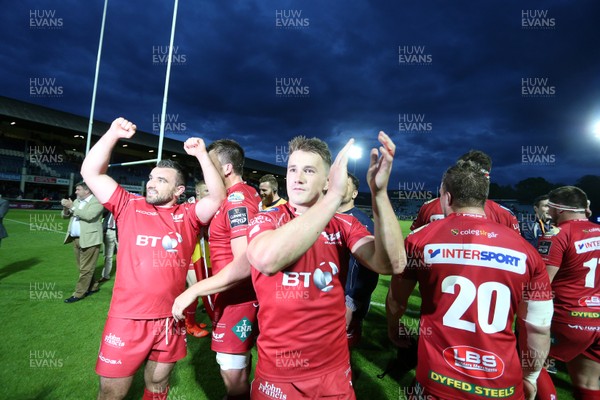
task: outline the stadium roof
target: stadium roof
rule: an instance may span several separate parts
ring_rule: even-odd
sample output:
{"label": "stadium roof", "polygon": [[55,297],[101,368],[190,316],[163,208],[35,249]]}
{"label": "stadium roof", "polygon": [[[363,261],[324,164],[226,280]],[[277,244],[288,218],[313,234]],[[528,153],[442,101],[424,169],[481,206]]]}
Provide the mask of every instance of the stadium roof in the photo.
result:
{"label": "stadium roof", "polygon": [[[13,137],[17,139],[33,139],[38,134],[58,134],[65,145],[81,145],[81,138],[76,138],[72,135],[63,135],[64,131],[87,137],[89,118],[5,97],[0,95],[0,137]],[[267,163],[247,157],[245,161],[245,178],[254,180],[258,180],[263,174],[270,173],[284,178],[287,171],[284,167]],[[158,135],[138,130],[133,138],[125,141],[146,149],[145,151],[152,149],[156,150],[158,146]],[[173,154],[183,155],[185,152],[182,145],[182,141],[169,138],[165,136],[163,144],[163,158],[169,158]],[[92,134],[92,144],[109,129],[110,124],[103,121],[94,120]]]}

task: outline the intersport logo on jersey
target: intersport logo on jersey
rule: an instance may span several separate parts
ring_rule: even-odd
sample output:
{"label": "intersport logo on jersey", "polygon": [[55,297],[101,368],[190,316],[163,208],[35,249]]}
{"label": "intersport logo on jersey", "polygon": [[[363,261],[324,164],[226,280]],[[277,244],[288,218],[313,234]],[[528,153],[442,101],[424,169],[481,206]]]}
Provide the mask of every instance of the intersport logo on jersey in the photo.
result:
{"label": "intersport logo on jersey", "polygon": [[600,237],[593,237],[582,240],[574,242],[575,249],[577,254],[580,254],[593,251],[600,250]]}
{"label": "intersport logo on jersey", "polygon": [[521,274],[525,274],[527,257],[524,253],[501,247],[476,244],[463,244],[447,243],[445,244],[429,244],[424,247],[425,251],[424,258],[426,264],[454,264],[476,266],[497,269]]}

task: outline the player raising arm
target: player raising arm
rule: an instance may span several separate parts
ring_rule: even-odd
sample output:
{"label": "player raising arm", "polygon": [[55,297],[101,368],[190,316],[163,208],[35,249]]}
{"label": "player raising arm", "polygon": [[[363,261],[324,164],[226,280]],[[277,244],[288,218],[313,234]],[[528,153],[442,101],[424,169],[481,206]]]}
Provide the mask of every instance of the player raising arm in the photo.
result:
{"label": "player raising arm", "polygon": [[82,165],[81,173],[98,199],[114,215],[120,234],[121,248],[117,256],[117,271],[111,303],[96,364],[96,372],[100,377],[99,400],[122,399],[127,395],[137,369],[146,361],[144,373],[145,387],[143,399],[163,400],[167,398],[170,374],[176,361],[186,356],[185,329],[171,319],[171,305],[176,296],[184,290],[188,265],[201,227],[208,223],[225,197],[225,190],[218,172],[212,162],[201,139],[191,138],[185,142],[184,148],[188,154],[196,157],[200,163],[210,194],[197,203],[176,204],[179,197],[185,190],[185,176],[178,164],[170,160],[162,160],[152,169],[146,187],[146,197],[140,197],[127,192],[106,174],[111,152],[119,139],[133,137],[137,126],[119,117],[88,153]]}
{"label": "player raising arm", "polygon": [[[282,270],[299,259],[315,242],[338,209],[347,189],[347,173],[348,151],[353,143],[353,138],[342,149],[331,166],[327,180],[326,168],[319,169],[319,163],[312,152],[312,160],[304,160],[304,156],[288,162],[288,195],[294,194],[295,200],[293,207],[300,216],[277,229],[254,235],[253,244],[249,248],[248,257],[252,266],[264,274],[272,275]],[[378,138],[381,144],[379,151],[372,148],[367,178],[371,191],[375,230],[375,235],[361,239],[351,250],[359,260],[376,272],[383,274],[400,273],[405,266],[405,255],[402,248],[402,235],[387,193],[387,187],[396,146],[384,132],[380,132]],[[310,152],[299,149],[298,153],[303,156]]]}
{"label": "player raising arm", "polygon": [[[328,397],[350,399],[354,398],[351,380],[345,322],[344,280],[347,273],[350,251],[365,265],[379,273],[402,272],[405,262],[401,232],[387,195],[387,186],[396,145],[381,131],[378,137],[381,148],[372,150],[368,178],[372,194],[375,230],[375,239],[354,216],[336,213],[347,190],[347,153],[354,140],[349,141],[331,165],[331,155],[326,144],[317,138],[297,137],[291,141],[287,172],[287,190],[289,202],[267,212],[261,212],[250,222],[247,254],[252,266],[252,280],[260,306],[258,318],[260,334],[257,340],[259,358],[252,387],[252,399]],[[324,342],[328,351],[322,351]]]}
{"label": "player raising arm", "polygon": [[[120,139],[128,139],[134,136],[137,126],[131,122],[121,117],[113,121],[110,128],[89,151],[81,167],[82,176],[98,200],[102,203],[106,203],[117,188],[118,184],[106,173],[112,150]],[[208,223],[219,207],[224,197],[225,190],[219,174],[209,157],[202,139],[196,138],[190,138],[183,144],[186,153],[197,158],[202,168],[204,178],[210,193],[200,201],[195,203],[195,211],[200,221],[204,224]],[[185,191],[185,186],[181,185],[176,189]]]}

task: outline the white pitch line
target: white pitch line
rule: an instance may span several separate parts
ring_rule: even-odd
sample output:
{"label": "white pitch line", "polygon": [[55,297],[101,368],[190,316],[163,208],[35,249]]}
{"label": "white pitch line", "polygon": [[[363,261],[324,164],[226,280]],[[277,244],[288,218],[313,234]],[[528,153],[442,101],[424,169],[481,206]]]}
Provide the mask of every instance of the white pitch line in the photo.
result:
{"label": "white pitch line", "polygon": [[[63,234],[66,234],[66,231],[60,231],[47,228],[43,227],[37,227],[39,228],[35,230],[46,230],[52,232]],[[32,224],[15,220],[5,218],[4,221],[10,221],[15,223],[27,225],[31,227]]]}

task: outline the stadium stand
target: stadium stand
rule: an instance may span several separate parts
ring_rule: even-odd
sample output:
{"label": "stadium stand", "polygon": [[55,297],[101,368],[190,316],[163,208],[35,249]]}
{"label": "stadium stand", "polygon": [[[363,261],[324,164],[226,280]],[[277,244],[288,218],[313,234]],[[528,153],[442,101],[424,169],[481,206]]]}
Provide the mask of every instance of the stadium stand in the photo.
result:
{"label": "stadium stand", "polygon": [[[79,169],[84,156],[88,124],[88,118],[0,96],[0,194],[7,198],[44,199],[59,200],[73,191],[73,184],[80,180]],[[143,160],[156,157],[155,153],[158,143],[157,135],[139,130],[133,138],[114,150],[112,164]],[[203,179],[196,161],[187,156],[184,151],[182,141],[164,137],[162,158],[176,158],[188,171],[187,191],[191,196],[194,192],[195,180]],[[137,187],[144,185],[148,175],[150,164],[110,167],[108,173],[122,184]],[[285,167],[246,158],[244,180],[257,186],[261,176],[268,173],[281,177],[285,176]],[[110,124],[102,121],[95,121],[93,125],[92,144],[109,128]]]}

